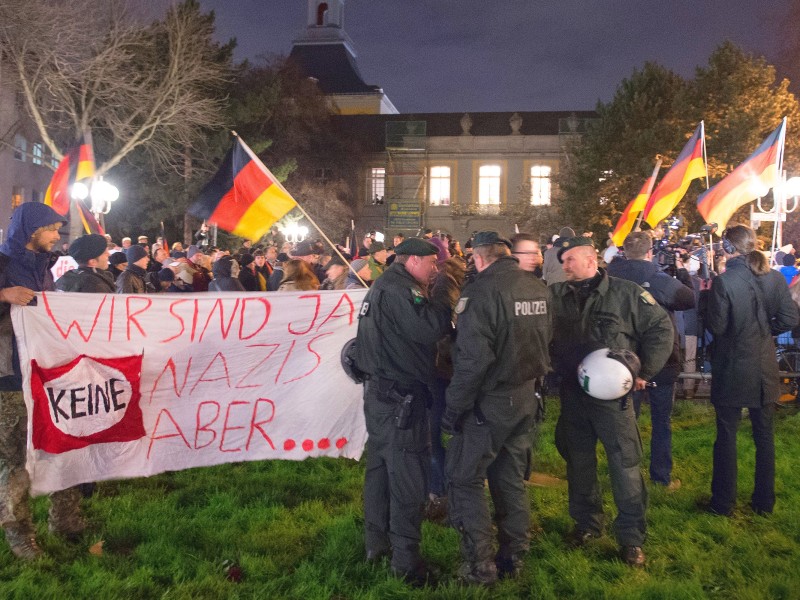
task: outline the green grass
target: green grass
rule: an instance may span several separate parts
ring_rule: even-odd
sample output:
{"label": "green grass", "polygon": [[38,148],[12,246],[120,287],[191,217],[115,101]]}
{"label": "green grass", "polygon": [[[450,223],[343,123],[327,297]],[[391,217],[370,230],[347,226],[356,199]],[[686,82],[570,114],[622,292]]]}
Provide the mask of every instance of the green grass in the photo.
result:
{"label": "green grass", "polygon": [[[754,452],[747,420],[743,421],[739,442],[739,508],[731,520],[699,512],[695,502],[708,497],[714,429],[713,410],[705,404],[677,403],[673,420],[675,474],[684,484],[675,494],[651,487],[648,515],[647,567],[639,571],[624,566],[616,557],[615,541],[607,535],[579,550],[568,549],[562,539],[572,525],[567,513],[566,489],[529,489],[535,531],[526,568],[519,579],[501,582],[492,590],[459,587],[452,579],[459,563],[457,534],[450,528],[425,523],[422,554],[442,571],[442,583],[435,589],[413,590],[390,576],[387,565],[371,567],[363,563],[361,501],[363,464],[345,460],[316,459],[300,463],[282,462],[243,463],[167,474],[147,479],[99,483],[96,495],[85,504],[92,526],[79,544],[68,544],[46,532],[47,499],[33,502],[40,542],[48,556],[30,565],[14,560],[5,544],[0,543],[0,598],[163,598],[167,599],[256,598],[320,599],[467,598],[613,598],[672,599],[691,598],[800,599],[800,475],[800,416],[795,409],[780,409],[776,423],[778,506],[771,517],[757,517],[746,507],[752,487]],[[535,455],[535,470],[564,478],[566,467],[554,448],[552,437],[559,403],[551,398]],[[244,574],[239,584],[226,579],[222,563],[227,560],[238,562]],[[601,458],[601,477],[608,516],[614,515],[605,464]],[[640,421],[647,455],[650,430],[647,413]],[[103,556],[90,555],[87,548],[103,539]]]}

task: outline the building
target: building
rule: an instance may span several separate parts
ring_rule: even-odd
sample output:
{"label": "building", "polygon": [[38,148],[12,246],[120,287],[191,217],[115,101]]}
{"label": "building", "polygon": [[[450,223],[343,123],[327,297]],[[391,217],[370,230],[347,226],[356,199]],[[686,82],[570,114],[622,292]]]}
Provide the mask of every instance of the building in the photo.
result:
{"label": "building", "polygon": [[571,145],[577,142],[588,121],[597,116],[593,111],[578,112],[448,113],[340,116],[335,119],[343,134],[356,137],[365,153],[356,211],[358,233],[373,230],[387,232],[390,237],[399,231],[412,236],[425,229],[449,233],[463,242],[476,230],[494,229],[506,234],[513,233],[516,218],[523,213],[543,209],[557,200],[558,190],[554,181]]}
{"label": "building", "polygon": [[344,29],[344,0],[309,0],[307,30],[294,42],[290,57],[306,75],[315,79],[337,114],[333,121],[341,136],[350,138],[361,150],[358,180],[350,187],[357,190],[353,205],[357,238],[369,231],[415,235],[424,229],[438,230],[464,241],[476,230],[495,229],[510,235],[520,214],[557,203],[558,191],[554,181],[571,145],[578,141],[589,120],[597,116],[593,111],[399,114],[380,87],[365,84],[358,71],[352,42]]}
{"label": "building", "polygon": [[25,113],[22,99],[18,94],[16,85],[11,78],[6,68],[0,62],[0,243],[5,240],[10,218],[14,208],[23,202],[43,200],[53,172],[52,167],[54,160],[41,141],[36,128]]}
{"label": "building", "polygon": [[360,114],[397,114],[397,110],[382,89],[378,86],[366,84],[358,70],[353,42],[344,30],[344,0],[308,0],[308,21],[305,33],[295,40],[289,57],[306,75],[316,80],[320,90],[329,98],[334,112],[345,115]]}

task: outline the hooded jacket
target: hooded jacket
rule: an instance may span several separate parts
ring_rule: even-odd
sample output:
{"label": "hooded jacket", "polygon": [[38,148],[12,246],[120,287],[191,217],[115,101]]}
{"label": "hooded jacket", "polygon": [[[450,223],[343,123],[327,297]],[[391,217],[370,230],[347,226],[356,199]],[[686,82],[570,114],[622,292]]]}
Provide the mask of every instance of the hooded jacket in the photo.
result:
{"label": "hooded jacket", "polygon": [[212,271],[214,278],[209,285],[208,291],[213,292],[246,291],[239,279],[233,278],[232,275],[233,258],[229,256],[223,256],[212,264]]}
{"label": "hooded jacket", "polygon": [[[22,286],[35,291],[54,291],[54,280],[49,268],[51,252],[35,252],[25,247],[37,229],[57,223],[66,223],[66,218],[60,215],[47,205],[31,202],[22,205],[13,213],[9,227],[7,240],[0,248],[0,288]],[[20,390],[22,386],[19,364],[10,316],[10,303],[0,303],[0,390]]]}

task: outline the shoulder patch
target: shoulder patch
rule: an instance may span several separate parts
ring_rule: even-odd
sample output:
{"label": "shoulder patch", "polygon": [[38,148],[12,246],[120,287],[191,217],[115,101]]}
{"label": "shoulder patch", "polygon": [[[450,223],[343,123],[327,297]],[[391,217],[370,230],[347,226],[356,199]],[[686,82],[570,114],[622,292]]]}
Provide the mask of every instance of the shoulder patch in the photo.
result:
{"label": "shoulder patch", "polygon": [[467,297],[461,297],[458,302],[454,310],[456,314],[461,314],[466,310],[469,298]]}
{"label": "shoulder patch", "polygon": [[366,301],[363,301],[359,313],[359,318],[367,315],[368,311],[369,311],[370,303]]}
{"label": "shoulder patch", "polygon": [[640,295],[640,299],[641,299],[643,303],[650,305],[654,305],[657,303],[651,293],[647,291],[643,291]]}

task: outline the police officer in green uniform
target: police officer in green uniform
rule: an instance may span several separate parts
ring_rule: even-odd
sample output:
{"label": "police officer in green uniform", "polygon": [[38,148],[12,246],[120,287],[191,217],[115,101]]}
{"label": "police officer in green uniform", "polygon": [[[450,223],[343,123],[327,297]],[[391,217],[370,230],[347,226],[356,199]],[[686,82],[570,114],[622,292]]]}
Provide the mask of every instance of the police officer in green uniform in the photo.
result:
{"label": "police officer in green uniform", "polygon": [[451,307],[430,302],[427,296],[427,288],[436,272],[436,247],[421,239],[411,238],[396,246],[396,260],[371,287],[361,306],[356,345],[356,365],[368,375],[364,391],[364,406],[368,438],[366,446],[367,457],[364,490],[366,560],[375,561],[391,552],[392,572],[413,584],[424,584],[429,574],[419,554],[423,508],[427,497],[427,482],[430,463],[430,438],[427,411],[431,396],[429,387],[434,381],[434,364],[436,343],[451,327]]}
{"label": "police officer in green uniform", "polygon": [[[550,298],[546,284],[519,269],[518,260],[510,255],[510,244],[491,231],[477,233],[472,242],[477,276],[464,290],[457,306],[457,335],[454,356],[454,374],[447,392],[442,428],[454,434],[447,449],[448,492],[450,521],[461,535],[462,566],[459,575],[464,582],[491,585],[501,576],[514,574],[521,566],[529,545],[529,507],[524,480],[532,429],[537,411],[536,380],[550,371],[548,347],[551,337]],[[484,488],[486,478],[493,499],[500,551],[494,552],[492,524]]]}
{"label": "police officer in green uniform", "polygon": [[634,351],[641,359],[641,370],[633,385],[635,390],[644,389],[648,380],[660,371],[672,351],[673,329],[667,313],[656,303],[651,294],[632,282],[611,277],[597,267],[597,255],[590,238],[578,237],[566,241],[558,254],[568,280],[552,285],[554,334],[551,352],[555,369],[561,376],[561,411],[556,430],[556,446],[566,462],[569,487],[569,511],[576,524],[569,537],[576,547],[601,534],[603,525],[602,498],[597,476],[596,446],[598,438],[606,450],[613,495],[618,511],[614,526],[617,541],[621,547],[620,556],[628,565],[641,566],[646,561],[642,550],[646,528],[645,514],[647,494],[640,468],[642,449],[632,402],[628,397],[612,401],[594,399],[583,391],[577,381],[577,366],[586,354],[601,347]]}

